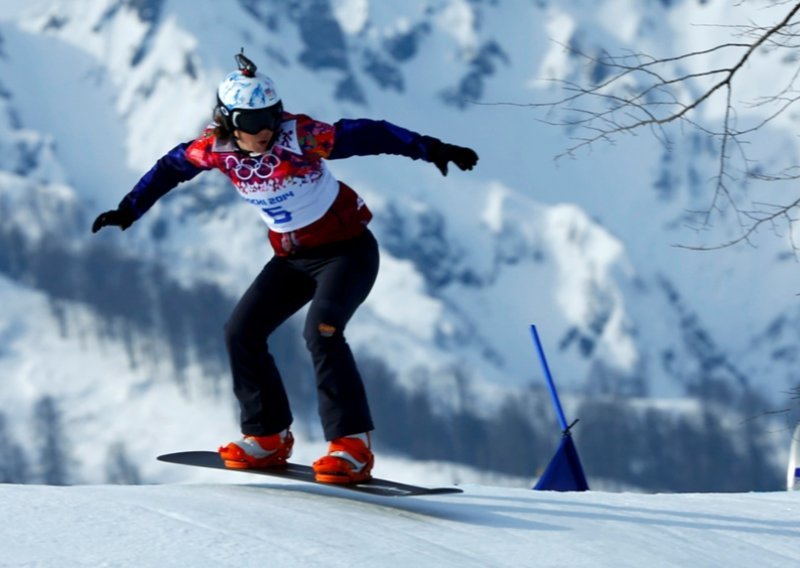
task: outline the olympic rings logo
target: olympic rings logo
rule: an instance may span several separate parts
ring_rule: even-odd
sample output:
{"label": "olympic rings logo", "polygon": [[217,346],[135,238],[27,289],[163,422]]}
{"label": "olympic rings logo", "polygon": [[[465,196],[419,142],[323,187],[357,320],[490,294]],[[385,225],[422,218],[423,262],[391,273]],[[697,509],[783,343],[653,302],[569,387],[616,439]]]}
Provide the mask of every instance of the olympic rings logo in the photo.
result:
{"label": "olympic rings logo", "polygon": [[276,168],[280,165],[281,161],[273,154],[266,154],[256,158],[250,157],[241,159],[237,156],[231,155],[226,156],[224,162],[226,168],[233,171],[239,180],[247,181],[255,177],[262,180],[266,180],[272,176]]}

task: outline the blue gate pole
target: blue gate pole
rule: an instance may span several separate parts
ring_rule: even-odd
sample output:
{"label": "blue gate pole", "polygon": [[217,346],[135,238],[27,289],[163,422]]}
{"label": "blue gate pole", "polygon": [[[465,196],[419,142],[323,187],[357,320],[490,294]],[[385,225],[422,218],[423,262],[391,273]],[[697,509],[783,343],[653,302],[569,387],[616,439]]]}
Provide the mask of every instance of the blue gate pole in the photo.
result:
{"label": "blue gate pole", "polygon": [[531,325],[531,331],[541,364],[545,374],[549,390],[554,404],[561,429],[563,433],[568,432],[569,427],[563,411],[549,367],[547,363],[542,345],[535,325]]}

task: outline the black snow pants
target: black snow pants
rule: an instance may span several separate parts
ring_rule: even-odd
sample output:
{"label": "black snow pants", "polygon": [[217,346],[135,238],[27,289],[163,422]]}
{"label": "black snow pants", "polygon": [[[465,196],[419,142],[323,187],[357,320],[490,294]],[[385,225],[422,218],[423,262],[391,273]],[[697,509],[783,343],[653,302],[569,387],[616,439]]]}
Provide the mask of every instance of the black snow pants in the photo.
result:
{"label": "black snow pants", "polygon": [[225,337],[233,376],[234,392],[240,405],[242,434],[258,436],[274,434],[288,427],[293,419],[283,382],[268,347],[268,338],[277,327],[310,301],[303,334],[315,369],[319,413],[326,440],[373,430],[373,424],[363,383],[344,333],[346,325],[357,308],[367,297],[376,279],[379,263],[378,245],[369,230],[355,238],[318,247],[290,257],[275,256],[268,262],[237,304],[225,328]]}

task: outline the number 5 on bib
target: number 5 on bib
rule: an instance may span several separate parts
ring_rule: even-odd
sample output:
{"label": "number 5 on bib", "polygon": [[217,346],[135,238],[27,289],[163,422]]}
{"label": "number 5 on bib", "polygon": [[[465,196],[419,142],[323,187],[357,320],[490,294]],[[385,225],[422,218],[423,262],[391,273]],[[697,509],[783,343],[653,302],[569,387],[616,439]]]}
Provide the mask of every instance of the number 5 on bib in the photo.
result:
{"label": "number 5 on bib", "polygon": [[292,219],[292,214],[288,211],[279,206],[272,207],[262,208],[262,211],[272,219],[275,224],[281,224],[290,222]]}

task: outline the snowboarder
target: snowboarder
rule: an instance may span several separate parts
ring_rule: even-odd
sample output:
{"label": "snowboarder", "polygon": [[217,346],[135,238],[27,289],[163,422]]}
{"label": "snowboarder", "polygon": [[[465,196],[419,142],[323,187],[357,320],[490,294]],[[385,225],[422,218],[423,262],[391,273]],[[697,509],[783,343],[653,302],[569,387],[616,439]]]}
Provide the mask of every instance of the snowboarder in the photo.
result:
{"label": "snowboarder", "polygon": [[218,449],[228,468],[281,467],[291,455],[294,440],[290,428],[293,419],[281,377],[268,348],[267,339],[278,326],[310,301],[303,334],[314,364],[320,416],[329,451],[312,465],[318,482],[355,483],[369,479],[374,460],[370,437],[373,425],[363,383],[344,333],[347,322],[369,293],[377,275],[379,260],[377,242],[367,227],[372,215],[363,200],[348,186],[334,178],[324,161],[353,156],[395,154],[434,163],[445,176],[451,161],[462,170],[472,170],[479,156],[471,149],[450,144],[385,122],[366,119],[342,119],[332,125],[285,111],[272,79],[260,72],[242,52],[236,56],[238,67],[219,84],[212,124],[195,140],[180,144],[162,156],[122,200],[117,209],[101,213],[93,223],[93,233],[106,226],[130,227],[164,194],[203,171],[217,168],[228,176],[241,196],[260,210],[274,254],[239,301],[224,329],[233,378],[233,389],[240,405],[242,438]]}

